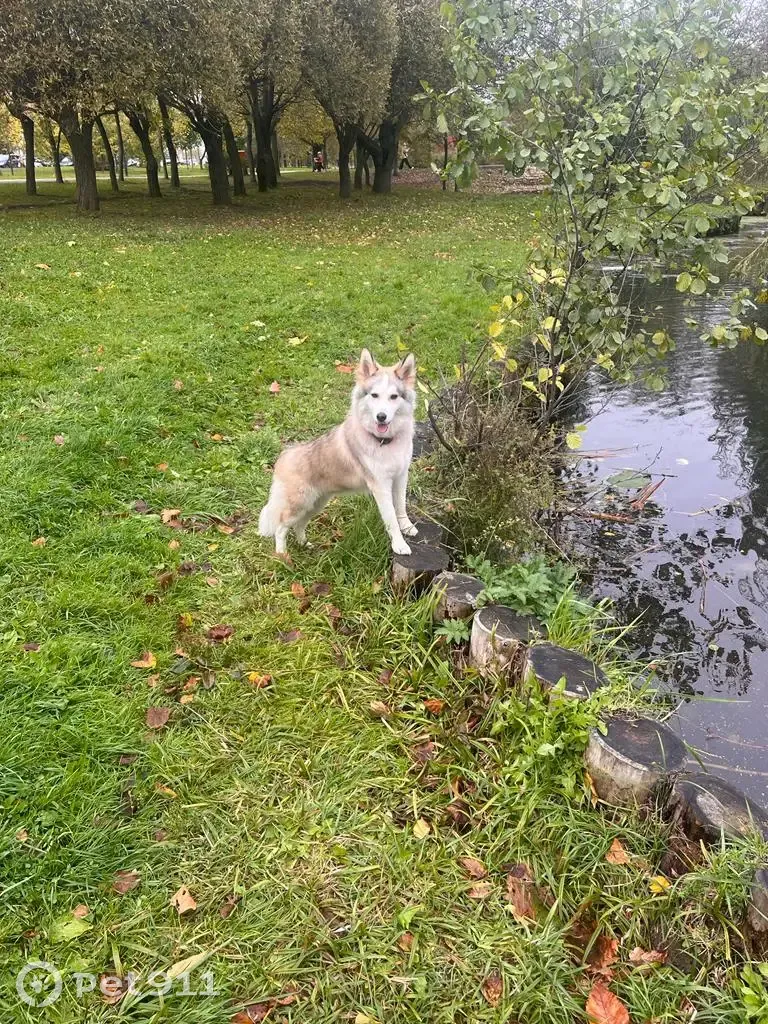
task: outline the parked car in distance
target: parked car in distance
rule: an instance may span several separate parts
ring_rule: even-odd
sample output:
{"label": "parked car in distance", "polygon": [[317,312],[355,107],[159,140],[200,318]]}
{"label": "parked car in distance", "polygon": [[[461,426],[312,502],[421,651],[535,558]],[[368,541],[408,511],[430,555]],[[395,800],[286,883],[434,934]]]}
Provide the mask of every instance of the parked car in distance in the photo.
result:
{"label": "parked car in distance", "polygon": [[73,166],[73,162],[70,156],[66,156],[60,159],[60,166]]}
{"label": "parked car in distance", "polygon": [[136,158],[129,158],[127,161],[127,167],[136,167],[140,166],[140,161]]}

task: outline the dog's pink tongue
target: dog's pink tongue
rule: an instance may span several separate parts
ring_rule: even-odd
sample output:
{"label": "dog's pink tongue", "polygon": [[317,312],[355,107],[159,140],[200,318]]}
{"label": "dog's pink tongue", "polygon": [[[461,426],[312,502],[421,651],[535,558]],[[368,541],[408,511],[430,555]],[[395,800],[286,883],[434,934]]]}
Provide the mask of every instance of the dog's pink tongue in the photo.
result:
{"label": "dog's pink tongue", "polygon": [[376,426],[377,431],[379,434],[383,434],[387,433],[388,429],[388,424],[384,423],[377,423]]}

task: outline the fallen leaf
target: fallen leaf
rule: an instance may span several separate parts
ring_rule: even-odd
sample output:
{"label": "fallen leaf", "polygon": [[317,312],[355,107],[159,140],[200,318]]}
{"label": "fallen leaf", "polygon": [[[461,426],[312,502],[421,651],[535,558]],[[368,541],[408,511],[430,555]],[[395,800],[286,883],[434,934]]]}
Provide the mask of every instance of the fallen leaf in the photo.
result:
{"label": "fallen leaf", "polygon": [[38,263],[34,265],[36,269],[46,270],[50,270],[52,268],[46,263]]}
{"label": "fallen leaf", "polygon": [[139,755],[133,754],[121,754],[118,763],[122,766],[127,766],[133,764],[137,759]]}
{"label": "fallen leaf", "polygon": [[532,897],[533,883],[533,878],[526,864],[517,864],[508,871],[506,884],[507,898],[512,905],[513,914],[518,917],[534,920],[536,915]]}
{"label": "fallen leaf", "polygon": [[301,583],[297,582],[293,582],[291,585],[291,592],[293,596],[299,598],[303,598],[306,594],[305,589]]}
{"label": "fallen leaf", "polygon": [[305,614],[312,606],[312,600],[310,597],[306,597],[301,599],[298,606],[298,610],[299,614]]}
{"label": "fallen leaf", "polygon": [[29,840],[29,832],[24,828],[20,828],[15,834],[15,839],[19,842],[24,843]]}
{"label": "fallen leaf", "polygon": [[66,439],[64,435],[58,434],[53,437],[53,443],[58,446],[62,446],[66,444]]}
{"label": "fallen leaf", "polygon": [[484,879],[487,875],[487,870],[483,864],[478,860],[472,857],[463,857],[459,859],[459,863],[471,878],[476,879]]}
{"label": "fallen leaf", "polygon": [[589,789],[592,806],[596,806],[600,799],[595,786],[592,776],[587,772],[584,772],[585,780]]}
{"label": "fallen leaf", "polygon": [[467,891],[467,896],[472,899],[479,900],[485,899],[492,894],[494,887],[493,883],[487,880],[478,882],[471,886]]}
{"label": "fallen leaf", "polygon": [[406,931],[399,936],[397,940],[397,944],[400,949],[405,952],[409,952],[412,948],[414,940],[414,935],[410,932]]}
{"label": "fallen leaf", "polygon": [[277,381],[273,381],[269,387],[269,391],[273,394],[279,393],[281,389],[281,385]]}
{"label": "fallen leaf", "polygon": [[147,677],[146,682],[149,687],[153,688],[157,686],[160,680],[160,673],[154,673]]}
{"label": "fallen leaf", "polygon": [[205,583],[209,586],[213,588],[220,586],[220,581],[216,576],[210,575],[205,577]]}
{"label": "fallen leaf", "polygon": [[187,693],[182,695],[179,699],[179,703],[183,705],[191,703],[195,701],[195,695],[191,693]]}
{"label": "fallen leaf", "polygon": [[[234,527],[223,524],[217,524],[216,527],[217,531],[222,534],[227,536],[232,535],[235,531]],[[217,544],[213,544],[208,546],[208,551],[213,551],[217,549],[218,545]]]}
{"label": "fallen leaf", "polygon": [[31,542],[31,546],[37,548],[41,548],[47,545],[47,539],[41,536],[37,538]]}
{"label": "fallen leaf", "polygon": [[664,894],[671,886],[671,881],[663,875],[659,875],[652,877],[649,881],[649,888],[652,894]]}
{"label": "fallen leaf", "polygon": [[278,632],[278,638],[281,643],[286,644],[292,644],[304,638],[304,634],[300,630],[295,629],[288,631],[282,631]]}
{"label": "fallen leaf", "polygon": [[155,841],[160,843],[165,841],[168,837],[169,833],[164,829],[160,829],[153,832],[153,837]]}
{"label": "fallen leaf", "polygon": [[377,678],[377,682],[383,686],[388,686],[391,681],[393,674],[393,669],[383,669],[379,674]]}
{"label": "fallen leaf", "polygon": [[261,674],[257,672],[248,672],[247,679],[250,684],[256,688],[266,688],[272,683],[272,676],[268,674]]}
{"label": "fallen leaf", "polygon": [[173,382],[173,386],[175,390],[180,391],[184,388],[184,382],[179,379],[175,379]]}
{"label": "fallen leaf", "polygon": [[223,919],[228,919],[231,915],[240,901],[240,897],[233,894],[230,894],[219,908],[219,916]]}
{"label": "fallen leaf", "polygon": [[609,863],[617,865],[627,865],[631,863],[631,858],[619,840],[616,837],[612,842],[609,850],[605,856],[605,860]]}
{"label": "fallen leaf", "polygon": [[354,372],[355,368],[354,366],[346,363],[336,362],[335,367],[336,371],[340,373],[350,374]]}
{"label": "fallen leaf", "polygon": [[168,722],[170,715],[170,707],[154,706],[147,709],[146,716],[146,723],[149,728],[155,730],[163,728]]}
{"label": "fallen leaf", "polygon": [[23,645],[23,650],[27,652],[38,652],[40,649],[40,644],[36,642],[28,642]]}
{"label": "fallen leaf", "polygon": [[168,546],[170,550],[178,550],[180,546],[180,541],[174,539],[169,542]]}
{"label": "fallen leaf", "polygon": [[172,799],[177,799],[178,795],[173,789],[162,783],[156,782],[154,787],[155,791],[167,796]]}
{"label": "fallen leaf", "polygon": [[430,698],[424,701],[424,707],[429,713],[435,716],[439,716],[444,708],[445,702],[437,698]]}
{"label": "fallen leaf", "polygon": [[302,344],[307,340],[308,336],[304,336],[300,337],[299,336],[295,336],[288,339],[288,345],[295,347]]}
{"label": "fallen leaf", "polygon": [[172,897],[169,904],[176,909],[180,916],[184,914],[195,910],[197,906],[196,902],[189,891],[187,887],[182,885],[176,893]]}
{"label": "fallen leaf", "polygon": [[229,639],[234,634],[234,627],[230,625],[220,624],[210,627],[206,632],[206,636],[210,641],[219,642]]}
{"label": "fallen leaf", "polygon": [[55,943],[62,942],[68,942],[77,937],[91,930],[92,924],[81,919],[77,919],[73,917],[67,916],[54,922],[48,932],[48,937],[50,941]]}
{"label": "fallen leaf", "polygon": [[224,436],[219,433],[211,433],[210,437],[212,441],[219,443],[224,441]]}
{"label": "fallen leaf", "polygon": [[72,912],[74,918],[81,919],[87,917],[90,913],[90,909],[87,905],[83,904],[78,904]]}
{"label": "fallen leaf", "polygon": [[107,1005],[117,1005],[131,989],[131,980],[111,973],[104,973],[99,976],[98,983],[103,1002]]}
{"label": "fallen leaf", "polygon": [[486,1001],[493,1007],[497,1006],[503,994],[503,981],[498,971],[493,971],[484,980],[481,987],[482,993]]}
{"label": "fallen leaf", "polygon": [[415,760],[420,763],[426,763],[432,760],[436,757],[437,748],[433,741],[428,741],[412,748],[412,755]]}
{"label": "fallen leaf", "polygon": [[167,462],[162,462],[156,465],[156,469],[161,472],[166,472],[170,466]]}
{"label": "fallen leaf", "polygon": [[316,582],[310,586],[310,591],[313,595],[320,596],[328,596],[331,592],[331,585],[325,582]]}
{"label": "fallen leaf", "polygon": [[391,716],[393,710],[385,702],[379,701],[372,701],[369,706],[371,712],[375,717],[384,718]]}
{"label": "fallen leaf", "polygon": [[587,999],[585,1008],[590,1024],[630,1024],[629,1014],[625,1005],[602,982],[597,982],[592,988]]}
{"label": "fallen leaf", "polygon": [[158,587],[162,590],[167,589],[173,582],[176,575],[174,571],[167,571],[160,574],[157,578]]}
{"label": "fallen leaf", "polygon": [[654,950],[646,951],[639,947],[634,947],[629,954],[629,962],[635,965],[639,966],[657,964],[664,964],[667,960],[667,955],[664,951]]}
{"label": "fallen leaf", "polygon": [[589,973],[611,975],[607,969],[616,962],[619,948],[619,940],[608,934],[602,934],[593,945],[587,959],[587,969]]}
{"label": "fallen leaf", "polygon": [[431,828],[428,822],[424,819],[419,817],[413,826],[413,833],[416,838],[422,840],[426,838],[431,833]]}
{"label": "fallen leaf", "polygon": [[176,518],[180,514],[181,510],[177,508],[172,509],[170,508],[166,508],[161,511],[161,520],[163,524],[167,524]]}
{"label": "fallen leaf", "polygon": [[143,669],[150,669],[155,668],[157,663],[155,655],[150,651],[144,651],[140,658],[131,662],[132,667]]}
{"label": "fallen leaf", "polygon": [[112,889],[117,893],[123,895],[137,888],[141,880],[140,875],[137,871],[121,869],[116,872],[112,885]]}

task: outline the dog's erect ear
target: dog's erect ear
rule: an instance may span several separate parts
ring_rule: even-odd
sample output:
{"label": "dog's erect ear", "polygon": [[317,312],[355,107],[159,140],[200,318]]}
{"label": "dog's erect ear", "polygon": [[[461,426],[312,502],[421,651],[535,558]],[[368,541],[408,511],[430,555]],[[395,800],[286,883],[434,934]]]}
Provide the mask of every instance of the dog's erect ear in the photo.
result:
{"label": "dog's erect ear", "polygon": [[397,377],[404,382],[407,387],[413,388],[416,377],[416,364],[414,355],[412,353],[405,356],[395,368],[394,372]]}
{"label": "dog's erect ear", "polygon": [[356,371],[357,380],[362,383],[370,377],[377,373],[379,369],[378,365],[368,349],[363,349],[361,353],[359,362]]}

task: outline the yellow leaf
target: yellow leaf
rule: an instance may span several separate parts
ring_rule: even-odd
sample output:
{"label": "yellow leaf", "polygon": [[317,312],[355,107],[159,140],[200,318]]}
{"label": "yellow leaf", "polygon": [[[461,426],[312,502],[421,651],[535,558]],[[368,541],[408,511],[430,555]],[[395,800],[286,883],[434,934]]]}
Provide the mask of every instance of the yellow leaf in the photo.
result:
{"label": "yellow leaf", "polygon": [[140,658],[131,662],[131,666],[142,669],[150,669],[155,668],[157,663],[155,655],[150,651],[143,651],[141,658]]}
{"label": "yellow leaf", "polygon": [[501,306],[502,304],[502,308],[509,310],[513,307],[513,298],[509,295],[505,295],[502,299]]}
{"label": "yellow leaf", "polygon": [[492,342],[492,349],[497,360],[504,361],[507,356],[507,346],[501,344],[497,342]]}
{"label": "yellow leaf", "polygon": [[308,336],[298,337],[300,336],[295,336],[288,339],[288,345],[295,347],[302,344],[307,340]]}
{"label": "yellow leaf", "polygon": [[491,338],[495,338],[501,335],[504,330],[504,324],[498,320],[491,323],[488,328],[488,333]]}
{"label": "yellow leaf", "polygon": [[567,447],[572,450],[577,450],[581,448],[583,439],[581,434],[574,431],[566,434],[565,441]]}
{"label": "yellow leaf", "polygon": [[416,838],[422,840],[426,838],[430,833],[431,829],[429,824],[424,818],[419,818],[415,823],[413,827],[413,833]]}
{"label": "yellow leaf", "polygon": [[649,888],[652,893],[657,894],[662,894],[668,891],[672,884],[670,880],[664,876],[661,875],[652,877],[649,881]]}

